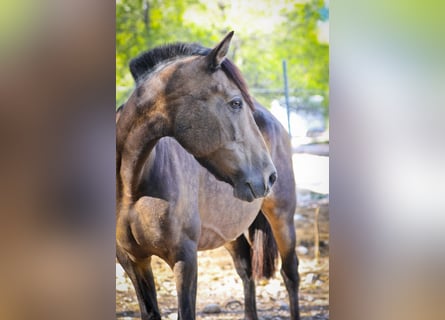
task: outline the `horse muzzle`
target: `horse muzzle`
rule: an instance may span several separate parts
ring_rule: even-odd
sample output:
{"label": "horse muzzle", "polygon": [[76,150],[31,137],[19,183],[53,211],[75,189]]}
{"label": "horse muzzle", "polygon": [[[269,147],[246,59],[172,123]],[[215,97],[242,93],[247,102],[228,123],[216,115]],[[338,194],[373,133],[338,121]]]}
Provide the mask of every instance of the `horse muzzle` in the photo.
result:
{"label": "horse muzzle", "polygon": [[234,195],[235,197],[245,201],[251,202],[256,199],[265,197],[269,194],[272,187],[277,179],[277,174],[274,168],[271,173],[269,173],[263,177],[255,179],[255,177],[251,176],[246,176],[246,179],[243,179],[237,183],[234,184]]}

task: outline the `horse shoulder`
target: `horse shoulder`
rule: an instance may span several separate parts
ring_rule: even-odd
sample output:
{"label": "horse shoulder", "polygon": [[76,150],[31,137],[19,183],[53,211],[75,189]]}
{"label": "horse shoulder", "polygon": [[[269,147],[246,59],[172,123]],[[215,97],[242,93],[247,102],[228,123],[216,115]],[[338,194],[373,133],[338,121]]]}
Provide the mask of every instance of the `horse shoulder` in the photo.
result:
{"label": "horse shoulder", "polygon": [[[167,241],[174,241],[173,236],[178,233],[171,229],[174,225],[171,220],[170,209],[170,205],[168,201],[158,198],[147,196],[143,196],[135,203],[134,208],[129,215],[128,223],[131,234],[137,247],[148,249],[147,252],[162,255],[162,253],[168,245]],[[170,237],[164,237],[167,233]]]}

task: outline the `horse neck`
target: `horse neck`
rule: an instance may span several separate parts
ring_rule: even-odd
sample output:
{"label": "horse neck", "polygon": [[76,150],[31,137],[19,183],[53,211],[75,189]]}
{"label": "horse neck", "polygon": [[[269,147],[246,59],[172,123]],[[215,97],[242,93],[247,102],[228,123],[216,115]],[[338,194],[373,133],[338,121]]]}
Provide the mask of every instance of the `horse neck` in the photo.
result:
{"label": "horse neck", "polygon": [[136,97],[132,96],[126,104],[124,113],[122,113],[118,122],[116,131],[117,147],[116,153],[117,185],[117,201],[132,203],[136,200],[137,190],[144,165],[156,144],[160,138],[171,135],[171,117],[166,111],[165,106],[158,103],[148,103],[142,107],[136,105]]}

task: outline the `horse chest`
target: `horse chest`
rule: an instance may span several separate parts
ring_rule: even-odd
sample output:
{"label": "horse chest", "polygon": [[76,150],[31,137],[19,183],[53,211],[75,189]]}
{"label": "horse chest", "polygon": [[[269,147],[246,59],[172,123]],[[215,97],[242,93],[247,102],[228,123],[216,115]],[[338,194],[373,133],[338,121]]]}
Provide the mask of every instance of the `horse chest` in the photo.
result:
{"label": "horse chest", "polygon": [[211,197],[207,196],[200,200],[200,205],[201,231],[198,246],[198,250],[204,250],[213,249],[221,246],[230,241],[234,240],[244,232],[254,220],[260,209],[262,201],[261,198],[250,203],[236,199],[230,194],[224,193],[219,196]]}

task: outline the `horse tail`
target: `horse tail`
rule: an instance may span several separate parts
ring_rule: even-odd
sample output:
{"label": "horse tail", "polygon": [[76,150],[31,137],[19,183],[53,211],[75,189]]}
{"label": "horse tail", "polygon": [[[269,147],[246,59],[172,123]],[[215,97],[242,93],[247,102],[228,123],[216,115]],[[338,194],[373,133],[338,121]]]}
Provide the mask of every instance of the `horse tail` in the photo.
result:
{"label": "horse tail", "polygon": [[256,218],[249,228],[249,238],[251,243],[252,251],[251,259],[252,273],[254,279],[266,278],[268,279],[272,277],[276,270],[278,255],[277,245],[273,236],[271,227],[264,215],[260,210]]}

